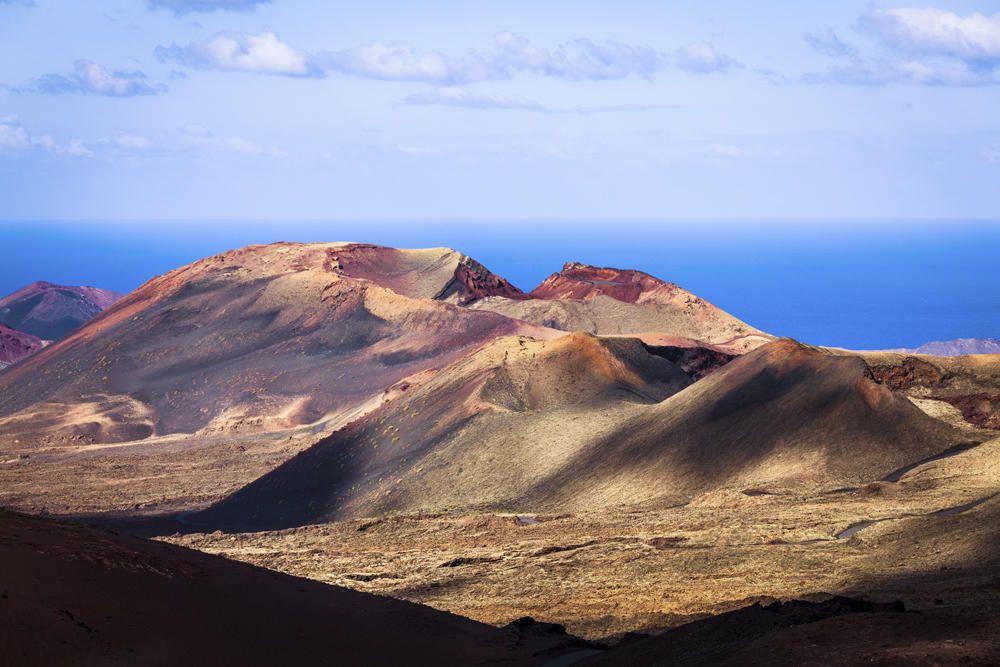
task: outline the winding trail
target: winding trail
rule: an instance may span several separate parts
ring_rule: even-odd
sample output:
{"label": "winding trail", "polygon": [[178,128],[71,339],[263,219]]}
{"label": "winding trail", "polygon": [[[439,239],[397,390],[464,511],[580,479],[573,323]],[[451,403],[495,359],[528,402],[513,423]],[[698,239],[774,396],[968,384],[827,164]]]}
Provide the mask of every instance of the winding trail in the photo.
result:
{"label": "winding trail", "polygon": [[1000,494],[994,493],[990,495],[961,505],[924,514],[916,514],[910,513],[897,516],[878,519],[861,521],[850,525],[842,531],[836,534],[835,540],[848,540],[861,531],[867,528],[882,522],[896,520],[904,518],[917,517],[952,516],[964,513],[992,499]]}
{"label": "winding trail", "polygon": [[895,483],[908,473],[926,464],[951,457],[962,453],[978,446],[983,443],[970,442],[953,446],[940,453],[921,460],[898,469],[881,479],[880,481]]}

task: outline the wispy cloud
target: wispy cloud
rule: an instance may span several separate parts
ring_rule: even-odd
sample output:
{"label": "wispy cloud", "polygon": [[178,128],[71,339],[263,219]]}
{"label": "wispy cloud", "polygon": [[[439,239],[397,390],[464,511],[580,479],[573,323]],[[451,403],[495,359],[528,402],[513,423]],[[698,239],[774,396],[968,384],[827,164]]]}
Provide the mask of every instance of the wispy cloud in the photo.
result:
{"label": "wispy cloud", "polygon": [[16,92],[36,92],[49,95],[66,94],[92,94],[123,98],[158,94],[167,90],[165,85],[153,82],[141,71],[131,71],[109,70],[103,66],[88,60],[75,61],[73,73],[67,75],[57,74],[44,74],[28,86],[12,89]]}
{"label": "wispy cloud", "polygon": [[471,92],[463,88],[449,87],[411,95],[403,99],[404,104],[415,106],[451,106],[474,109],[498,109],[540,111],[547,111],[545,107],[536,101],[525,98],[496,96]]}
{"label": "wispy cloud", "polygon": [[582,106],[561,108],[557,107],[548,107],[530,98],[502,96],[471,91],[466,88],[455,86],[448,86],[407,96],[401,101],[406,106],[448,106],[476,110],[505,110],[524,111],[553,114],[589,115],[607,113],[634,112],[642,112],[680,108],[676,105],[635,104]]}
{"label": "wispy cloud", "polygon": [[709,42],[695,42],[677,50],[675,55],[677,66],[684,71],[699,74],[722,72],[743,66],[737,60],[716,50]]}
{"label": "wispy cloud", "polygon": [[835,31],[829,30],[826,34],[820,35],[811,33],[804,36],[805,42],[816,51],[825,55],[835,58],[842,58],[853,57],[857,55],[857,49],[853,46],[841,40]]}
{"label": "wispy cloud", "polygon": [[268,4],[271,0],[148,0],[149,9],[166,9],[179,16],[191,13],[200,12],[225,11],[250,11],[263,4]]}
{"label": "wispy cloud", "polygon": [[181,129],[181,136],[186,144],[200,148],[215,149],[250,156],[262,156],[276,158],[288,158],[288,153],[283,150],[271,147],[263,146],[238,136],[220,137],[210,130],[200,125],[188,125]]}

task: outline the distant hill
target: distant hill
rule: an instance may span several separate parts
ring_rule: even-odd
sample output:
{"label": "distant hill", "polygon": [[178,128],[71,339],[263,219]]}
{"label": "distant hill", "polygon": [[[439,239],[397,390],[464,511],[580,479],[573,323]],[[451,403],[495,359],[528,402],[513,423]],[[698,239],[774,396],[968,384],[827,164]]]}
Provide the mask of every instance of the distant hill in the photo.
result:
{"label": "distant hill", "polygon": [[927,343],[916,348],[901,350],[909,353],[939,356],[958,356],[976,354],[1000,354],[1000,339],[994,338],[977,339],[973,338],[963,338],[947,341],[937,341]]}
{"label": "distant hill", "polygon": [[30,284],[5,297],[0,300],[0,323],[7,326],[46,340],[58,340],[99,314],[122,297],[119,293],[94,287],[63,286],[41,281]]}
{"label": "distant hill", "polygon": [[0,370],[25,358],[44,347],[48,342],[31,335],[0,324]]}

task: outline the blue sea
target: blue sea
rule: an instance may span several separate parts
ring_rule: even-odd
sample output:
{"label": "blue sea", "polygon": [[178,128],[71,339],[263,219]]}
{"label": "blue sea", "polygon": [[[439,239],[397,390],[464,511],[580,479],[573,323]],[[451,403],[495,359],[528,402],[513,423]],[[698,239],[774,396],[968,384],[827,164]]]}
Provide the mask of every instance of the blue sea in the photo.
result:
{"label": "blue sea", "polygon": [[406,221],[264,222],[94,222],[0,222],[0,294],[6,294],[36,279],[65,284],[86,284],[127,292],[153,276],[205,256],[247,244],[280,241],[361,241],[400,247],[448,246],[463,251],[527,291],[567,261],[642,270],[680,285],[763,330],[814,344],[866,349],[913,347],[929,341],[968,337],[1000,337],[1000,221],[785,221],[475,220],[439,222],[414,220]]}

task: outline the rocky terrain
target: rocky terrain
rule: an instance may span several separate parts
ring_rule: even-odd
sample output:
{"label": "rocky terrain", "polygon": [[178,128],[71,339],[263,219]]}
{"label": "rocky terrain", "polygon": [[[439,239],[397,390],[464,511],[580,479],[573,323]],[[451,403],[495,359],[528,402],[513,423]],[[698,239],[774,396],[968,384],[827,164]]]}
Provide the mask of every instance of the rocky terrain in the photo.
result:
{"label": "rocky terrain", "polygon": [[[184,645],[223,656],[226,636],[254,634],[246,659],[280,653],[282,636],[298,633],[293,663],[336,654],[438,664],[992,664],[1000,657],[996,607],[1000,594],[1000,355],[939,357],[903,352],[856,352],[819,348],[762,332],[681,288],[638,271],[569,264],[526,293],[471,258],[446,248],[402,250],[356,243],[278,244],[231,250],[154,278],[67,336],[0,373],[0,504],[20,512],[51,515],[157,539],[152,542],[12,513],[0,514],[0,561],[10,573],[37,559],[37,581],[0,577],[0,611],[61,638],[35,662],[57,663],[75,653],[81,662],[169,662]],[[26,630],[7,644],[8,655],[30,655],[42,642]],[[55,581],[36,601],[24,598],[26,587]],[[133,625],[114,622],[119,608]]]}
{"label": "rocky terrain", "polygon": [[92,287],[62,286],[41,281],[30,284],[5,297],[0,298],[0,323],[44,340],[58,340],[96,316],[116,302],[122,295],[111,291]]}

